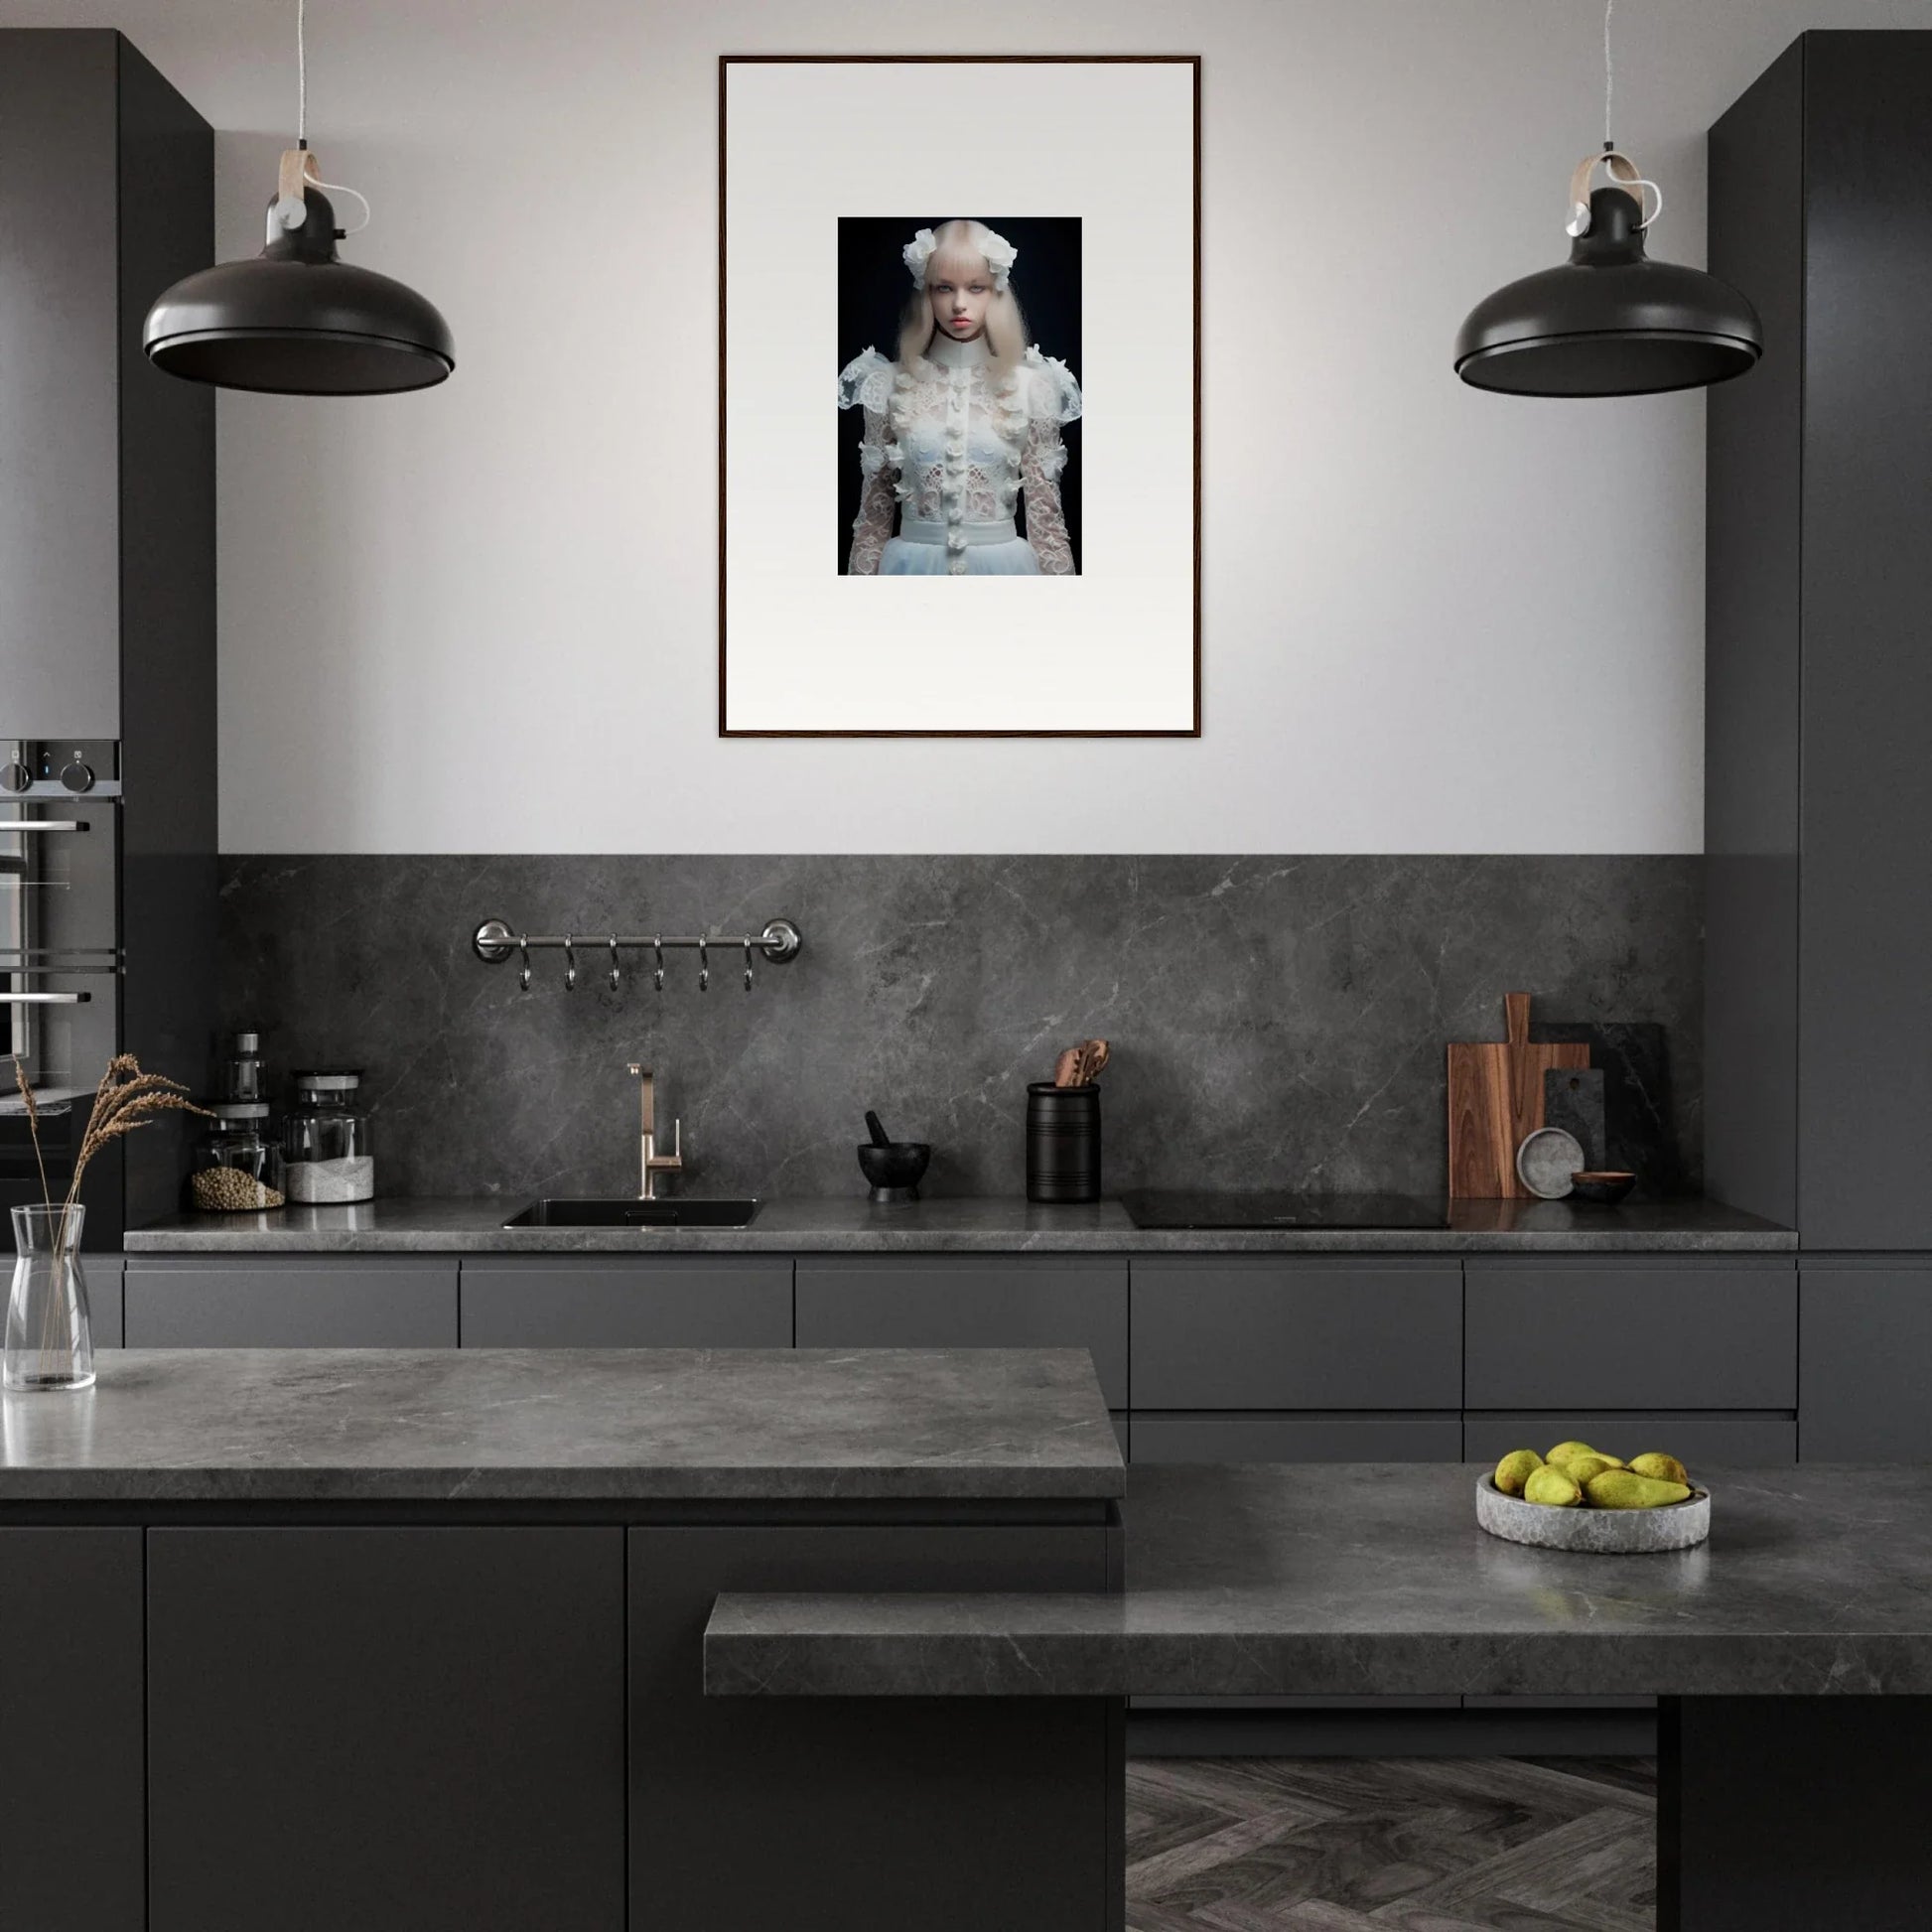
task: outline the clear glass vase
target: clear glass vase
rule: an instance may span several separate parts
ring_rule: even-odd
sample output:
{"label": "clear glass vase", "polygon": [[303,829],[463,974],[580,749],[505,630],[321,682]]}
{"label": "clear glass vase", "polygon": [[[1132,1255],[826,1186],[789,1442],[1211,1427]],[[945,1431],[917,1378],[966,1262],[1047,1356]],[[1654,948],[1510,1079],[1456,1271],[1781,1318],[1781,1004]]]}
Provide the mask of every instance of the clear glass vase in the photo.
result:
{"label": "clear glass vase", "polygon": [[91,1387],[95,1378],[88,1298],[79,1253],[85,1209],[28,1205],[11,1209],[17,1254],[6,1320],[2,1381],[8,1392],[77,1390]]}

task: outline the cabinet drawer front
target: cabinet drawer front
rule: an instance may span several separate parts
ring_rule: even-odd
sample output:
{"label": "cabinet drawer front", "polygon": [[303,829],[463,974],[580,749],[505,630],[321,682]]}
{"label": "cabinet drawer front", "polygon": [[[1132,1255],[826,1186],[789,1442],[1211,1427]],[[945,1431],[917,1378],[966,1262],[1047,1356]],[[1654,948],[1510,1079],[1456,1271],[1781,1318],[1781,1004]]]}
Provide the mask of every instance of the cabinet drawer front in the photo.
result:
{"label": "cabinet drawer front", "polygon": [[1462,1431],[1459,1416],[1351,1416],[1343,1417],[1136,1415],[1132,1419],[1132,1460],[1136,1463],[1400,1461],[1460,1461]]}
{"label": "cabinet drawer front", "polygon": [[357,1263],[336,1267],[275,1265],[257,1260],[237,1267],[205,1262],[169,1267],[133,1259],[124,1275],[124,1328],[127,1347],[312,1346],[317,1347],[454,1347],[458,1339],[457,1263]]}
{"label": "cabinet drawer front", "polygon": [[625,1587],[621,1530],[602,1527],[437,1527],[414,1528],[158,1528],[148,1535],[150,1932],[336,1932],[350,1926],[408,1926],[412,1932],[521,1932],[537,1926],[613,1932],[624,1925]]}
{"label": "cabinet drawer front", "polygon": [[1473,1409],[1536,1410],[1790,1409],[1797,1401],[1796,1270],[1751,1264],[1654,1265],[1502,1264],[1471,1261],[1466,1270],[1466,1406]]}
{"label": "cabinet drawer front", "polygon": [[1922,1267],[1806,1265],[1801,1276],[1801,1412],[1804,1460],[1932,1461],[1932,1429],[1928,1429],[1926,1391],[1932,1387],[1932,1269]]}
{"label": "cabinet drawer front", "polygon": [[82,1254],[81,1263],[87,1286],[92,1336],[96,1348],[121,1347],[123,1340],[123,1286],[124,1262],[121,1257],[97,1257]]}
{"label": "cabinet drawer front", "polygon": [[790,1348],[792,1340],[791,1265],[788,1260],[773,1262],[668,1258],[629,1264],[578,1266],[537,1262],[465,1262],[461,1279],[461,1336],[465,1347],[738,1347]]}
{"label": "cabinet drawer front", "polygon": [[1244,1260],[1222,1263],[1136,1261],[1133,1266],[1134,1410],[1459,1409],[1462,1401],[1460,1268],[1454,1263],[1311,1266]]}
{"label": "cabinet drawer front", "polygon": [[1463,1428],[1464,1455],[1471,1462],[1492,1463],[1513,1449],[1530,1448],[1542,1453],[1561,1440],[1581,1440],[1625,1459],[1653,1449],[1678,1455],[1697,1475],[1702,1465],[1744,1467],[1791,1465],[1797,1458],[1797,1424],[1791,1416],[1565,1412],[1466,1413]]}
{"label": "cabinet drawer front", "polygon": [[1089,1350],[1109,1409],[1128,1407],[1128,1294],[1125,1262],[1022,1258],[992,1260],[936,1258],[876,1263],[798,1261],[795,1280],[796,1340],[799,1347],[1080,1347]]}

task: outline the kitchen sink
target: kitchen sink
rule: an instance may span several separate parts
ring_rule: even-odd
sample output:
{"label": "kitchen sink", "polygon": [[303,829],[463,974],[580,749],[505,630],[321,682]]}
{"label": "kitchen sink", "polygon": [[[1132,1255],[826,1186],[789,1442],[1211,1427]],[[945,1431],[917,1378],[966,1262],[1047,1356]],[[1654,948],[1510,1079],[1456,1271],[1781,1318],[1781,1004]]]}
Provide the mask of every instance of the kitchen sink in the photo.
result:
{"label": "kitchen sink", "polygon": [[544,1198],[535,1201],[501,1224],[506,1228],[553,1227],[677,1227],[742,1228],[752,1221],[761,1204],[756,1199],[613,1198]]}

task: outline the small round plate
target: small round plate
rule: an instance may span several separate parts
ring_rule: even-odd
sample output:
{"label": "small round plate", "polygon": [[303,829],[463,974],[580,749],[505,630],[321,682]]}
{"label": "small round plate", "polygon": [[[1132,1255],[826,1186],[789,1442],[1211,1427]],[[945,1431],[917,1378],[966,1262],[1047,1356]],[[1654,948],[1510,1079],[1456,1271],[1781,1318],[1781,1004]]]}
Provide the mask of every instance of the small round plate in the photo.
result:
{"label": "small round plate", "polygon": [[1505,1540],[1549,1549],[1591,1554],[1645,1554],[1686,1549],[1705,1542],[1710,1532],[1710,1492],[1698,1486],[1684,1502],[1647,1509],[1605,1509],[1583,1506],[1562,1507],[1531,1503],[1498,1491],[1490,1474],[1480,1476],[1476,1489],[1476,1520],[1482,1529]]}
{"label": "small round plate", "polygon": [[1563,1129],[1546,1127],[1529,1134],[1518,1149],[1515,1162],[1518,1178],[1532,1194],[1545,1199],[1561,1199],[1572,1192],[1572,1174],[1589,1166],[1578,1139]]}

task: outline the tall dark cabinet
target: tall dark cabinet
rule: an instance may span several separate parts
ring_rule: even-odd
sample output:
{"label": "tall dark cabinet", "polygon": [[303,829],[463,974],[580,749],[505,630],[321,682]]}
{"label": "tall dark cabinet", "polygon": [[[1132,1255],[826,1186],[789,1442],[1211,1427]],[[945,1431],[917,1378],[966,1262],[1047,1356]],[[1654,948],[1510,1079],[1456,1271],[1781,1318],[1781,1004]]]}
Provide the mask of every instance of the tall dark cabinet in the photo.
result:
{"label": "tall dark cabinet", "polygon": [[[109,30],[0,30],[0,1078],[12,1093],[7,1053],[23,1053],[45,1087],[90,1085],[113,1050],[195,1083],[204,1077],[214,1015],[216,877],[214,484],[213,394],[154,371],[141,351],[141,322],[156,293],[212,258],[212,135],[208,125],[121,34]],[[88,1249],[115,1247],[123,1227],[178,1207],[185,1124],[176,1116],[109,1150],[90,1172]],[[0,1201],[36,1197],[39,1183],[17,1114],[0,1118]],[[56,1180],[66,1156],[66,1117],[50,1123]]]}
{"label": "tall dark cabinet", "polygon": [[1707,923],[1707,1180],[1713,1194],[1800,1229],[1803,1456],[1927,1455],[1921,1393],[1932,1381],[1932,1185],[1925,1167],[1925,1124],[1932,1119],[1932,594],[1926,534],[1932,515],[1932,375],[1926,362],[1932,276],[1932,32],[1819,32],[1802,35],[1710,133],[1710,267],[1749,293],[1764,319],[1765,354],[1757,372],[1711,393],[1708,418]]}

